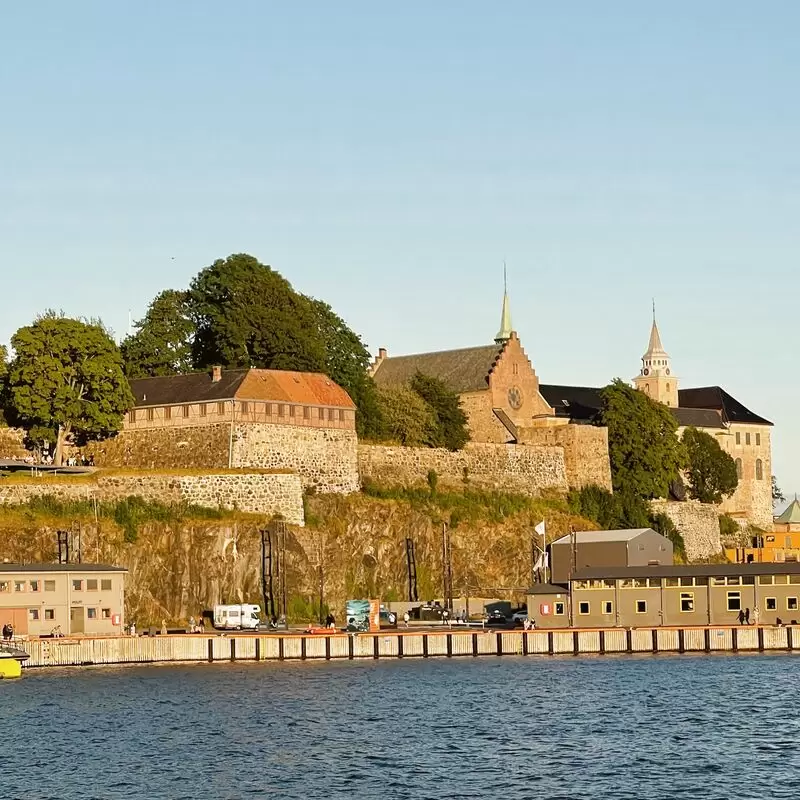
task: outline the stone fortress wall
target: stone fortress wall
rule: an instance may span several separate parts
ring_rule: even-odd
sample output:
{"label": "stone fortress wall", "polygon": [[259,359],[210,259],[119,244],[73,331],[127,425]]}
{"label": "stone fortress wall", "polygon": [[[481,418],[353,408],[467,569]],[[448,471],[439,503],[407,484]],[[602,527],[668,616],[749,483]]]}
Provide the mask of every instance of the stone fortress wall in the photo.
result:
{"label": "stone fortress wall", "polygon": [[279,515],[291,524],[302,526],[304,522],[302,483],[298,475],[290,472],[280,473],[230,473],[191,475],[156,474],[120,474],[100,475],[95,478],[77,478],[73,481],[49,480],[46,476],[23,483],[19,482],[0,483],[0,505],[20,505],[35,497],[54,496],[64,500],[88,500],[111,501],[133,496],[170,505],[182,503],[213,508],[235,509],[247,513],[261,514],[271,517]]}
{"label": "stone fortress wall", "polygon": [[722,551],[719,522],[720,507],[691,500],[681,502],[660,499],[649,501],[653,513],[663,513],[671,519],[683,536],[687,559],[691,561],[720,555]]}
{"label": "stone fortress wall", "polygon": [[453,452],[445,449],[368,445],[363,444],[358,446],[358,464],[362,480],[401,485],[422,485],[426,483],[428,474],[431,469],[437,473],[440,486],[462,489],[466,486],[535,495],[545,488],[566,491],[568,487],[563,449],[559,447],[526,446],[482,443],[468,443],[462,450]]}

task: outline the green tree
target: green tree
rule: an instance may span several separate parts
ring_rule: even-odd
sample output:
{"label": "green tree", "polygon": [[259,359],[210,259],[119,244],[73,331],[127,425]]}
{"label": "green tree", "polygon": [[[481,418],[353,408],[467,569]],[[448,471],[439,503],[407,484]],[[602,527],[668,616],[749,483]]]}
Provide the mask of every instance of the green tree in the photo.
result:
{"label": "green tree", "polygon": [[135,323],[136,333],[125,338],[121,345],[126,375],[130,378],[134,378],[183,374],[192,371],[192,343],[195,327],[191,318],[187,291],[165,290],[156,296],[149,306],[144,318]]}
{"label": "green tree", "polygon": [[453,451],[461,449],[469,440],[469,434],[466,416],[461,406],[458,394],[450,390],[442,380],[417,372],[410,381],[410,388],[420,396],[432,410],[436,421],[436,436],[431,446],[446,448]]}
{"label": "green tree", "polygon": [[671,541],[673,545],[673,553],[676,559],[683,562],[687,561],[686,557],[685,542],[680,531],[670,517],[666,513],[659,512],[650,516],[650,527]]}
{"label": "green tree", "polygon": [[197,275],[192,282],[189,292],[191,315],[196,327],[192,350],[195,368],[202,369],[214,365],[232,368],[252,367],[325,372],[325,346],[319,334],[318,322],[310,301],[293,290],[289,282],[278,273],[248,254],[237,254],[216,261]]}
{"label": "green tree", "polygon": [[786,501],[786,498],[783,493],[777,482],[776,476],[772,474],[771,478],[772,492],[772,496],[773,506]]}
{"label": "green tree", "polygon": [[110,335],[99,322],[86,322],[68,318],[50,312],[17,331],[11,341],[15,356],[9,367],[8,382],[8,397],[10,421],[26,430],[30,439],[55,445],[55,463],[60,466],[65,442],[72,435],[84,439],[101,439],[119,430],[123,415],[134,403],[124,372],[121,354]]}
{"label": "green tree", "polygon": [[432,446],[437,438],[437,422],[432,409],[418,394],[405,385],[395,387],[379,387],[376,392],[379,411],[382,420],[384,436],[405,446]]}
{"label": "green tree", "polygon": [[380,438],[384,431],[375,385],[368,373],[370,358],[368,350],[360,338],[327,303],[311,298],[306,298],[315,316],[317,333],[324,347],[325,372],[333,380],[348,391],[358,410],[356,422],[359,435],[368,438]]}
{"label": "green tree", "polygon": [[724,497],[731,495],[738,485],[738,480],[735,463],[732,457],[724,451],[714,437],[693,427],[689,427],[684,431],[682,440],[686,453],[686,473],[689,496],[704,503],[720,503]]}
{"label": "green tree", "polygon": [[600,391],[603,402],[599,422],[608,428],[609,456],[614,490],[631,493],[647,499],[667,496],[670,482],[677,478],[685,458],[683,447],[677,435],[677,423],[668,407],[654,401],[641,392],[617,379]]}

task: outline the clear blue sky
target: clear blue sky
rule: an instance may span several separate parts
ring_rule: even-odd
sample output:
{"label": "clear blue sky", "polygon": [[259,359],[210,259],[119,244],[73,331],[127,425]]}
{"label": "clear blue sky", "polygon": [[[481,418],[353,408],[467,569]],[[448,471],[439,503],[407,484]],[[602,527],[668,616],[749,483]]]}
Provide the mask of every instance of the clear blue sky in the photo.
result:
{"label": "clear blue sky", "polygon": [[0,175],[1,342],[47,306],[103,319],[120,335],[160,289],[184,287],[200,268],[232,252],[250,252],[286,275],[299,290],[326,299],[376,349],[402,353],[490,342],[499,324],[503,257],[508,263],[514,323],[543,382],[596,384],[636,374],[648,338],[651,296],[656,296],[662,337],[684,386],[721,384],[753,410],[775,421],[774,470],[786,491],[800,490],[800,378],[796,370],[800,159],[799,49],[800,5],[796,2],[681,1],[664,4],[633,2],[307,2],[51,2],[7,4],[0,31],[1,168]]}

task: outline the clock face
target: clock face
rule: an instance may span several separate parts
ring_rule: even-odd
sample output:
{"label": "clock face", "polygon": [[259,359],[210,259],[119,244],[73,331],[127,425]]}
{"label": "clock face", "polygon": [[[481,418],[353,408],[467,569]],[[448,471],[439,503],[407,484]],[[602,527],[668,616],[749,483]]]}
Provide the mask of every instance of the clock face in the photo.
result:
{"label": "clock face", "polygon": [[666,370],[666,375],[670,376],[670,370],[668,367]]}
{"label": "clock face", "polygon": [[511,408],[517,410],[523,405],[523,397],[522,390],[515,386],[508,390],[508,401]]}
{"label": "clock face", "polygon": [[648,368],[644,368],[643,371],[643,375],[645,375],[645,376],[649,375],[649,370]]}

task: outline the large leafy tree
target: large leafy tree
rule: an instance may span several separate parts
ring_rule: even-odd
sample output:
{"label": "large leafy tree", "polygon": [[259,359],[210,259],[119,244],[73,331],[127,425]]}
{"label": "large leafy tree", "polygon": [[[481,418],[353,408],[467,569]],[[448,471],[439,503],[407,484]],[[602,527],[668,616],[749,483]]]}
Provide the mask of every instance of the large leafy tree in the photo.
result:
{"label": "large leafy tree", "polygon": [[469,434],[466,416],[462,408],[458,394],[450,390],[442,380],[418,372],[412,377],[409,386],[415,392],[426,402],[433,412],[436,422],[436,434],[431,446],[447,448],[454,451],[462,448],[469,440]]}
{"label": "large leafy tree", "polygon": [[359,435],[369,438],[379,438],[383,432],[383,424],[375,385],[368,373],[370,358],[368,350],[360,338],[328,304],[320,300],[306,298],[316,319],[316,330],[324,348],[325,370],[326,374],[342,387],[346,389],[358,408],[356,421]]}
{"label": "large leafy tree", "polygon": [[378,387],[377,394],[383,428],[382,435],[407,447],[433,446],[437,440],[437,420],[431,407],[412,389],[405,385],[392,387]]}
{"label": "large leafy tree", "polygon": [[12,423],[25,429],[30,440],[55,445],[55,464],[61,465],[64,443],[73,435],[83,439],[103,438],[119,430],[123,415],[134,403],[124,372],[121,353],[109,334],[99,322],[72,319],[50,312],[13,334],[11,344],[15,354],[8,371],[8,409]]}
{"label": "large leafy tree", "polygon": [[325,346],[319,334],[317,318],[308,299],[295,292],[285,278],[249,254],[237,254],[216,261],[198,274],[192,282],[189,292],[191,314],[196,326],[193,348],[193,362],[197,369],[217,364],[231,368],[253,367],[310,371],[325,371]]}
{"label": "large leafy tree", "polygon": [[601,391],[603,403],[599,421],[608,428],[609,452],[613,487],[615,491],[628,492],[644,498],[664,497],[668,494],[670,482],[677,478],[685,460],[684,448],[677,435],[678,425],[669,408],[652,400],[643,393],[617,379]]}
{"label": "large leafy tree", "polygon": [[192,368],[192,343],[195,327],[191,318],[187,292],[166,290],[156,296],[149,306],[144,318],[135,323],[136,333],[125,338],[121,345],[126,375],[131,378],[174,375],[190,372]]}
{"label": "large leafy tree", "polygon": [[722,449],[714,437],[693,427],[689,427],[683,432],[682,440],[686,454],[686,473],[689,495],[693,498],[705,503],[720,503],[724,497],[731,495],[737,487],[738,479],[734,459]]}

